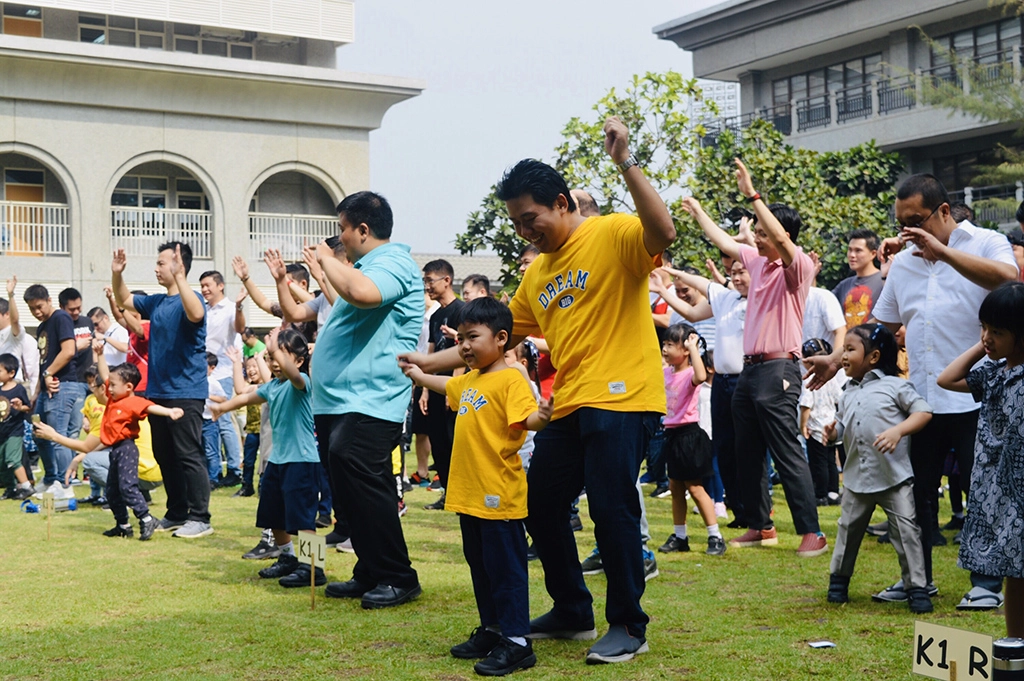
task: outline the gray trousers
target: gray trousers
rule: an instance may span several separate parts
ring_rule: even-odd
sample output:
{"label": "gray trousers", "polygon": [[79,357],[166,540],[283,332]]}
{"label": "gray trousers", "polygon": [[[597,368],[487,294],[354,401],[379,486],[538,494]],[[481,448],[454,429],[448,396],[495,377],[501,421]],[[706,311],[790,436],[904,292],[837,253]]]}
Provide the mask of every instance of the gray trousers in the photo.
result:
{"label": "gray trousers", "polygon": [[915,508],[912,483],[908,481],[883,491],[874,493],[857,493],[845,488],[842,499],[841,511],[830,569],[832,575],[849,576],[853,574],[859,548],[876,506],[881,506],[888,518],[890,540],[897,554],[905,588],[926,587],[924,555],[920,533],[915,517]]}

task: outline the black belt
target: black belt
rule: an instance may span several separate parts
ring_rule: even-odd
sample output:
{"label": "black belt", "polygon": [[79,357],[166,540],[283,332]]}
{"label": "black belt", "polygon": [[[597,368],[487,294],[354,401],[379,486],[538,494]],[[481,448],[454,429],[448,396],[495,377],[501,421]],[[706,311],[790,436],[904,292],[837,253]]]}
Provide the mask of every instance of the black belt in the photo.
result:
{"label": "black belt", "polygon": [[790,360],[794,361],[800,359],[796,353],[788,352],[781,353],[765,353],[750,355],[744,355],[743,362],[746,366],[761,364],[769,361],[780,360]]}

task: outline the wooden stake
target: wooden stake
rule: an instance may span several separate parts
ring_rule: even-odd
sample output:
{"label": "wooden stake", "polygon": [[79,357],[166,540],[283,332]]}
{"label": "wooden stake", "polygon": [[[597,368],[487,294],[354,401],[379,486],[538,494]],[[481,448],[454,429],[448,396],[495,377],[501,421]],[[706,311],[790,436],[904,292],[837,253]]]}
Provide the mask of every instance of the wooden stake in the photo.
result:
{"label": "wooden stake", "polygon": [[951,660],[949,669],[950,673],[949,677],[949,681],[957,681],[957,663],[955,660]]}
{"label": "wooden stake", "polygon": [[315,610],[315,569],[316,557],[314,552],[310,551],[311,582],[311,610]]}

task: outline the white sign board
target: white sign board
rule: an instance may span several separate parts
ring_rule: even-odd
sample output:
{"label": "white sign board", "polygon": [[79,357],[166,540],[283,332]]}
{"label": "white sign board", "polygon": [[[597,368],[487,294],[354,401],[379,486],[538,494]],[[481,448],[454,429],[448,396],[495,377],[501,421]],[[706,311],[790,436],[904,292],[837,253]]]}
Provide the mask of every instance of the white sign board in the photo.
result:
{"label": "white sign board", "polygon": [[326,543],[326,537],[307,532],[301,532],[297,535],[292,535],[296,550],[296,555],[300,564],[310,565],[311,557],[315,562],[315,567],[325,568],[325,564],[327,550]]}
{"label": "white sign board", "polygon": [[[917,621],[915,625],[913,652],[913,673],[944,681],[989,681],[992,677],[992,665],[991,654],[993,641],[991,637],[950,627],[941,626]],[[955,668],[955,676],[950,675]]]}

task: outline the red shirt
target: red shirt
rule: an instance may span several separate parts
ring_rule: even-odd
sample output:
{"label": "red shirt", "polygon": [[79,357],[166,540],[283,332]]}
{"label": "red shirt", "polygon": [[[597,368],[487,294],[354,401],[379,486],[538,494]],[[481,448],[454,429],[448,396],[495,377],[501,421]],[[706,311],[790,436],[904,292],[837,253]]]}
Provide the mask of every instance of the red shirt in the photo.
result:
{"label": "red shirt", "polygon": [[127,361],[136,366],[139,370],[141,375],[141,379],[138,386],[135,386],[135,392],[144,393],[146,389],[148,372],[148,349],[150,330],[150,320],[142,320],[143,333],[142,337],[129,331],[129,347],[127,355]]}
{"label": "red shirt", "polygon": [[139,432],[139,421],[147,417],[146,410],[155,403],[135,395],[129,395],[119,400],[113,401],[110,395],[109,380],[106,387],[108,403],[104,412],[101,426],[100,439],[104,445],[109,446],[126,439],[137,439]]}

